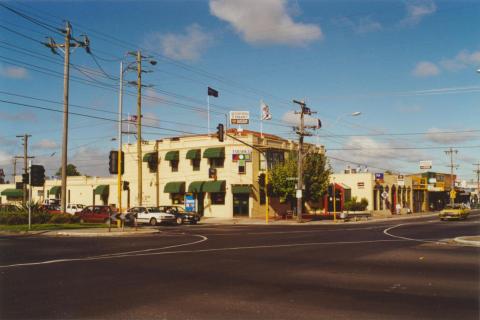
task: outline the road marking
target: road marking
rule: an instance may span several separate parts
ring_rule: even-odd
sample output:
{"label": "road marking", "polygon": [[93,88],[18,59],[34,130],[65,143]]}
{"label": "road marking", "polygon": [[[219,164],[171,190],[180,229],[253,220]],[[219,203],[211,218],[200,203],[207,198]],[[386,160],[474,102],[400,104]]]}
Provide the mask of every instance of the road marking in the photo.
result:
{"label": "road marking", "polygon": [[86,257],[82,258],[62,259],[51,260],[35,262],[6,265],[1,265],[0,269],[5,269],[10,268],[43,265],[67,262],[103,260],[125,258],[150,256],[176,254],[189,253],[204,253],[226,251],[248,250],[253,249],[266,249],[279,248],[300,247],[324,245],[361,244],[385,242],[393,242],[406,241],[404,240],[397,240],[385,239],[383,240],[350,241],[330,242],[295,243],[290,244],[270,245],[249,246],[235,247],[189,250],[155,252],[138,253],[115,255]]}

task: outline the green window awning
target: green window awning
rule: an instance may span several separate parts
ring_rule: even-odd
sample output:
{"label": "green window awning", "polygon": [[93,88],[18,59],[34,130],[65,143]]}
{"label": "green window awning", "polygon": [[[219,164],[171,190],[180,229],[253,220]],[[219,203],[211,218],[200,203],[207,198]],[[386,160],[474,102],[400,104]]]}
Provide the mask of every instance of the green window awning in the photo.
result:
{"label": "green window awning", "polygon": [[6,189],[1,192],[1,195],[8,197],[16,198],[20,198],[23,197],[23,191],[22,189],[18,189],[8,188],[10,189]]}
{"label": "green window awning", "polygon": [[179,151],[170,151],[168,152],[167,152],[164,159],[167,161],[178,161],[179,159]]}
{"label": "green window awning", "polygon": [[108,195],[109,193],[109,185],[100,185],[95,188],[94,193],[96,195]]}
{"label": "green window awning", "polygon": [[225,158],[225,148],[223,147],[220,147],[216,148],[209,148],[205,150],[203,154],[203,158]]}
{"label": "green window awning", "polygon": [[235,194],[250,194],[252,185],[232,185],[232,193]]}
{"label": "green window awning", "polygon": [[193,181],[195,182],[191,182],[188,188],[188,192],[191,193],[200,193],[204,192],[203,189],[203,185],[207,182],[205,181]]}
{"label": "green window awning", "polygon": [[49,194],[51,195],[55,195],[56,196],[60,195],[61,191],[61,186],[54,186],[49,190]]}
{"label": "green window awning", "polygon": [[188,151],[186,155],[186,159],[192,159],[190,160],[196,159],[200,159],[201,157],[201,149],[192,149]]}
{"label": "green window awning", "polygon": [[165,193],[185,193],[185,182],[170,182],[165,185],[164,190]]}
{"label": "green window awning", "polygon": [[152,153],[148,153],[144,154],[143,158],[143,162],[150,162],[156,160],[157,160],[158,156],[158,153],[156,152],[150,152]]}
{"label": "green window awning", "polygon": [[220,192],[225,192],[226,181],[224,180],[221,180],[217,181],[209,181],[204,184],[202,190],[205,192],[215,193]]}

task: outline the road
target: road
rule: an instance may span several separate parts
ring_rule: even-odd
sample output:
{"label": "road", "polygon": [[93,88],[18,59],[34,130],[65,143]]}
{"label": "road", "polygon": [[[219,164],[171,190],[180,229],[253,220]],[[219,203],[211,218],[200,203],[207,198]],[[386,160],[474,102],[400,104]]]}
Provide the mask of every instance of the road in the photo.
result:
{"label": "road", "polygon": [[32,236],[0,237],[0,319],[79,319],[359,319],[479,319],[479,300],[480,248],[458,244],[450,240],[455,237],[480,234],[480,213],[475,211],[467,221],[441,222],[431,217],[404,220],[332,225],[268,226],[199,226],[161,227],[159,234],[113,238],[71,238]]}

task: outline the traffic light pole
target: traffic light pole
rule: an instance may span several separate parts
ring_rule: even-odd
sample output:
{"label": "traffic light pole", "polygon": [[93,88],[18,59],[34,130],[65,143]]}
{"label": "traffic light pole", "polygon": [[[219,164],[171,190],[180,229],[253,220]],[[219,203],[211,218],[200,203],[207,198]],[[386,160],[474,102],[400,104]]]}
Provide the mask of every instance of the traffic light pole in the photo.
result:
{"label": "traffic light pole", "polygon": [[32,169],[31,171],[32,164],[30,159],[29,164],[29,171],[28,169],[29,175],[29,192],[28,211],[28,230],[31,230],[31,216],[32,198]]}
{"label": "traffic light pole", "polygon": [[141,116],[142,118],[141,110],[142,106],[141,105],[141,90],[142,86],[141,79],[142,69],[141,65],[142,59],[141,52],[137,50],[137,84],[138,88],[137,105],[137,165],[138,185],[137,190],[138,188],[138,206],[142,206],[143,195],[142,158],[142,142],[141,129],[142,123]]}

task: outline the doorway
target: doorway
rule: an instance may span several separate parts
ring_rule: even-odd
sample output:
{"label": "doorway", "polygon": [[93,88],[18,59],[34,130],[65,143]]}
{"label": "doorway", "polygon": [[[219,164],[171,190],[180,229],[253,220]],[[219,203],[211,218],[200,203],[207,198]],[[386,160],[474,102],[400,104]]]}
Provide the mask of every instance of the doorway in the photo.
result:
{"label": "doorway", "polygon": [[233,194],[233,215],[235,216],[239,216],[248,217],[249,215],[249,194]]}
{"label": "doorway", "polygon": [[196,199],[197,213],[202,216],[204,215],[204,201],[205,193],[197,193],[196,195],[195,193]]}

